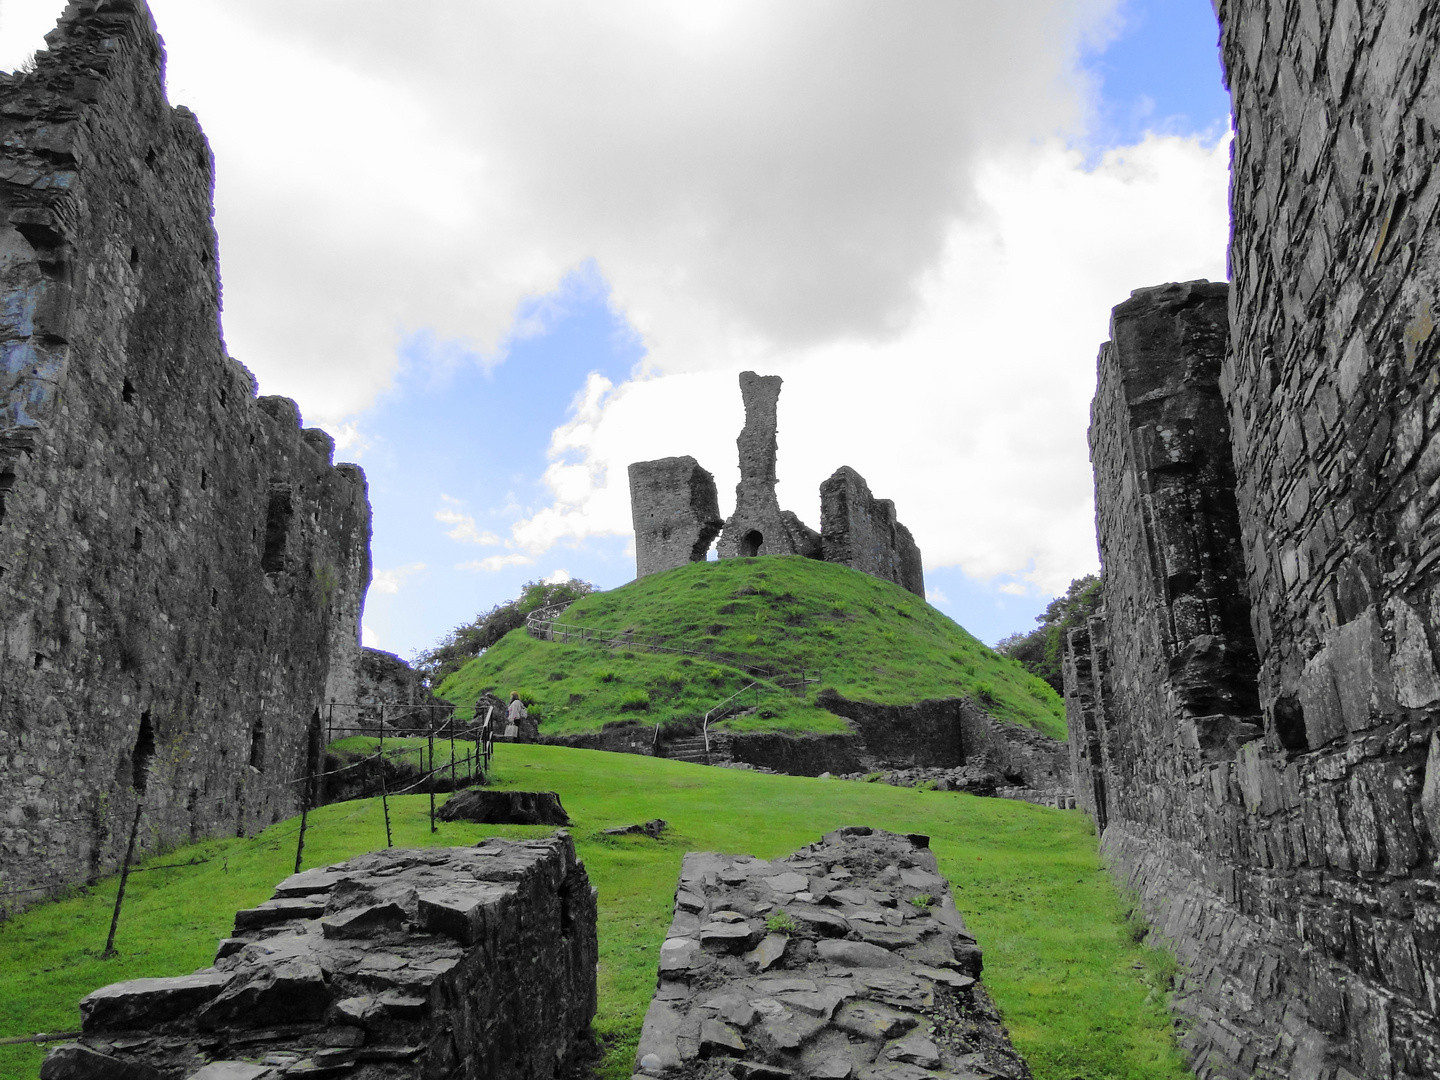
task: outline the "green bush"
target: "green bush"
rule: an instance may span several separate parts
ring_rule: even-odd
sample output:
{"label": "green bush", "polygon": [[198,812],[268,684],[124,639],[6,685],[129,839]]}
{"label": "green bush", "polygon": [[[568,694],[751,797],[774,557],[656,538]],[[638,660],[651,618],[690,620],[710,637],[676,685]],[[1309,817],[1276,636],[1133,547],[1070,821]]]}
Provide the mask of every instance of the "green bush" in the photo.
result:
{"label": "green bush", "polygon": [[621,711],[643,711],[650,709],[651,701],[649,693],[643,690],[633,690],[627,692],[622,696],[620,706]]}

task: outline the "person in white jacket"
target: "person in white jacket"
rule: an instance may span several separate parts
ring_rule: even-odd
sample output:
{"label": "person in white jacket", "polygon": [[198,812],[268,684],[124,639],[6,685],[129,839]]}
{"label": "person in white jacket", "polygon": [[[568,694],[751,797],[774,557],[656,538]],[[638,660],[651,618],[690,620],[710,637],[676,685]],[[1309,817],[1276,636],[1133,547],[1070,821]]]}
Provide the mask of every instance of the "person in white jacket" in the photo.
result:
{"label": "person in white jacket", "polygon": [[507,714],[507,722],[504,734],[506,738],[515,739],[519,733],[518,725],[520,720],[528,716],[527,710],[520,699],[517,691],[512,691]]}

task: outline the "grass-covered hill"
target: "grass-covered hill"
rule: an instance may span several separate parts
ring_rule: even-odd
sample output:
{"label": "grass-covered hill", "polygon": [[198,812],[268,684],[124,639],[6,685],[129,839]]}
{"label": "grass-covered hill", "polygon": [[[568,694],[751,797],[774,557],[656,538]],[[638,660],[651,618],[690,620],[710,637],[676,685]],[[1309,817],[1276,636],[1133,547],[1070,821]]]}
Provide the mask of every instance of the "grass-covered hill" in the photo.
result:
{"label": "grass-covered hill", "polygon": [[[563,614],[564,623],[603,630],[635,632],[636,645],[566,644],[535,640],[517,629],[445,680],[437,690],[442,698],[466,706],[487,690],[504,697],[518,690],[547,735],[595,730],[606,722],[629,718],[665,724],[695,720],[753,679],[742,666],[760,666],[787,671],[820,670],[820,680],[799,697],[766,682],[755,712],[725,722],[733,730],[844,731],[847,722],[815,706],[816,693],[829,687],[848,698],[899,705],[932,698],[971,696],[996,717],[1065,739],[1062,700],[1045,682],[989,648],[922,599],[893,584],[842,566],[794,556],[768,556],[692,564],[579,599]],[[669,645],[718,653],[725,661],[646,650],[640,641],[662,635]]]}

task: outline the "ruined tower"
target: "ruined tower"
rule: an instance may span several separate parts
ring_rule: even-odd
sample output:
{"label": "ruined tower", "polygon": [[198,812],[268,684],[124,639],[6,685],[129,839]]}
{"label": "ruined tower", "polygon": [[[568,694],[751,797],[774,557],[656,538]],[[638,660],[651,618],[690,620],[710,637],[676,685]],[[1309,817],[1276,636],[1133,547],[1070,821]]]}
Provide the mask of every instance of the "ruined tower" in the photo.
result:
{"label": "ruined tower", "polygon": [[737,441],[741,479],[736,488],[736,509],[725,525],[718,544],[720,558],[776,554],[795,554],[816,557],[820,550],[820,536],[801,522],[794,513],[780,510],[776,494],[777,410],[782,381],[779,376],[762,376],[748,370],[739,376],[746,420]]}
{"label": "ruined tower", "polygon": [[212,158],[196,117],[164,100],[162,45],[141,0],[70,3],[30,71],[0,76],[0,492],[0,803],[14,811],[0,822],[0,889],[14,906],[115,868],[138,800],[143,804],[141,848],[258,829],[298,810],[304,771],[317,752],[318,720],[327,687],[352,669],[358,652],[358,623],[369,576],[370,511],[364,474],[354,465],[333,465],[333,440],[322,431],[302,428],[294,401],[258,396],[251,373],[227,355],[221,335],[216,236],[211,222]]}
{"label": "ruined tower", "polygon": [[713,475],[699,465],[693,457],[683,456],[630,464],[628,471],[633,519],[636,537],[637,578],[697,561],[704,561],[723,524]]}

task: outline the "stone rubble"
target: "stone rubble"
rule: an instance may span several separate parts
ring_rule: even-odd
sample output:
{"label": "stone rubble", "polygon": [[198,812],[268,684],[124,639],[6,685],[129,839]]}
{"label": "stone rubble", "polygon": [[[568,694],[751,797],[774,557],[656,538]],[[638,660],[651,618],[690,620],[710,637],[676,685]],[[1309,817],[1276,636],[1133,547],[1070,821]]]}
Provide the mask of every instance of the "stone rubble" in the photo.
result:
{"label": "stone rubble", "polygon": [[896,835],[864,827],[845,827],[781,860],[692,852],[684,857],[675,899],[674,918],[659,957],[658,988],[646,1015],[636,1058],[637,1078],[710,1079],[728,1074],[741,1080],[924,1080],[928,1078],[1029,1080],[1030,1071],[1013,1046],[981,981],[982,953],[964,924],[925,837]]}
{"label": "stone rubble", "polygon": [[271,900],[236,914],[234,935],[221,941],[214,966],[182,977],[137,979],[100,988],[81,1001],[83,1036],[50,1052],[41,1070],[42,1080],[261,1080],[329,1076],[361,1080],[455,1077],[548,1080],[587,1046],[596,1003],[596,897],[568,833],[523,842],[491,839],[471,848],[393,849],[296,874],[279,883]]}

